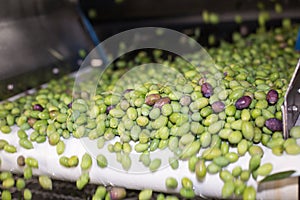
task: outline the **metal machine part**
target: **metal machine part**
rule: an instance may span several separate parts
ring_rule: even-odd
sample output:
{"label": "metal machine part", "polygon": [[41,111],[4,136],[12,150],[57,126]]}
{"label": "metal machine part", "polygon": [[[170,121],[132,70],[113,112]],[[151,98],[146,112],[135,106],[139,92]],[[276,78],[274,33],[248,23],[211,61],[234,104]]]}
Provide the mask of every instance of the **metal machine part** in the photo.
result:
{"label": "metal machine part", "polygon": [[296,43],[296,50],[299,51],[300,51],[300,29],[299,29]]}
{"label": "metal machine part", "polygon": [[30,0],[10,1],[0,0],[1,13],[0,18],[0,101],[8,97],[44,83],[60,75],[69,73],[78,68],[78,62],[80,58],[77,50],[82,49],[88,51],[92,49],[93,44],[88,32],[83,26],[78,9],[77,1],[65,0]]}
{"label": "metal machine part", "polygon": [[285,95],[285,99],[284,104],[282,109],[283,115],[283,133],[285,138],[288,138],[290,129],[296,124],[299,124],[300,104],[300,58],[299,60],[291,80],[288,86],[287,91]]}

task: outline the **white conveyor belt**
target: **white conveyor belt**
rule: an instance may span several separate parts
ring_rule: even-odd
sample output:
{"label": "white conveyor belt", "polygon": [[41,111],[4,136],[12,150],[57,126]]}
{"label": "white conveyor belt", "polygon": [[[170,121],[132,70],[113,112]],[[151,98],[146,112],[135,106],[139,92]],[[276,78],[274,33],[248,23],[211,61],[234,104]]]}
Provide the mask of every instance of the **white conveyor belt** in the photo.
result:
{"label": "white conveyor belt", "polygon": [[[90,170],[90,183],[109,185],[114,185],[132,189],[136,189],[140,190],[146,188],[150,188],[154,190],[170,193],[178,192],[178,190],[168,190],[165,186],[165,179],[170,176],[176,178],[180,182],[182,177],[188,177],[193,181],[195,193],[201,196],[211,198],[221,198],[221,190],[223,183],[220,179],[218,174],[214,175],[207,174],[205,179],[201,182],[196,179],[195,174],[190,172],[187,165],[187,161],[180,161],[179,168],[175,170],[163,163],[161,168],[157,171],[153,173],[148,172],[132,173],[132,169],[127,173],[115,169],[118,168],[114,154],[108,158],[109,167],[103,169],[97,166],[95,158],[93,158],[93,164]],[[59,156],[57,155],[55,146],[51,146],[47,141],[41,144],[34,143],[34,148],[30,150],[25,149],[19,146],[17,133],[18,127],[14,126],[11,134],[4,134],[0,132],[0,139],[5,139],[11,144],[17,146],[17,152],[12,154],[4,151],[0,151],[0,156],[2,161],[1,170],[8,170],[22,173],[22,167],[17,166],[17,157],[21,155],[25,157],[31,156],[37,159],[39,163],[39,169],[33,169],[34,175],[46,174],[55,179],[74,181],[80,176],[81,172],[80,164],[75,168],[65,168],[59,164]],[[257,189],[257,199],[298,199],[298,177],[294,177],[278,181],[269,182],[258,185],[251,177],[248,183]],[[263,157],[262,163],[271,162],[274,166],[273,173],[288,170],[296,170],[295,176],[300,174],[300,155],[296,156],[282,155],[284,156],[276,156],[268,149],[263,148],[265,153]],[[87,150],[81,140],[73,138],[64,141],[67,146],[63,155],[68,156],[77,155],[81,161],[82,156]],[[231,164],[227,167],[230,171],[234,166],[240,165],[244,169],[248,169],[249,153],[239,159],[236,163]],[[133,157],[132,168],[134,172],[136,164]],[[106,153],[106,146],[99,152]],[[157,152],[152,155],[159,155]],[[116,166],[115,168],[110,166]]]}

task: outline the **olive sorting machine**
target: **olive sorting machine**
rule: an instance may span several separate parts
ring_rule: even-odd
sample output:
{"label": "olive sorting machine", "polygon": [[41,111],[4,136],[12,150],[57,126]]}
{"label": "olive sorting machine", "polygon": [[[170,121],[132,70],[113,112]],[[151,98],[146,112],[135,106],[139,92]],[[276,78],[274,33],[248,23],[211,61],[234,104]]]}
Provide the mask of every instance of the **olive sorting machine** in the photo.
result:
{"label": "olive sorting machine", "polygon": [[[89,52],[97,42],[97,38],[85,16],[76,1],[30,0],[16,2],[0,0],[0,4],[4,11],[0,15],[0,85],[1,101],[11,97],[35,87],[61,75],[70,73],[78,69],[81,61],[78,51],[83,49]],[[59,158],[55,152],[55,148],[48,145],[36,145],[33,150],[25,150],[20,148],[16,154],[10,154],[0,151],[2,161],[1,170],[10,170],[19,174],[22,170],[15,161],[19,155],[32,156],[39,161],[39,169],[34,171],[34,175],[46,174],[55,179],[54,186],[54,191],[39,191],[36,182],[31,183],[34,198],[53,199],[87,199],[94,188],[90,185],[80,192],[68,181],[74,181],[81,175],[80,167],[72,169],[66,169],[56,162]],[[84,1],[80,3],[87,13],[90,5],[106,10],[102,17],[108,21],[101,21],[101,12],[97,12],[99,17],[91,21],[98,35],[104,38],[123,30],[143,26],[163,26],[185,31],[190,30],[201,17],[197,15],[174,18],[170,16],[175,14],[170,11],[167,16],[162,16],[155,12],[150,20],[135,22],[134,17],[141,17],[141,12],[137,12],[134,16],[128,16],[127,21],[123,22],[113,19],[108,9],[104,9],[106,4],[96,6],[100,2]],[[168,192],[163,181],[157,182],[157,180],[163,180],[169,176],[175,176],[174,172],[167,167],[154,173],[140,174],[125,173],[109,168],[98,171],[95,161],[90,172],[91,184],[116,185],[136,190],[151,188],[156,191]],[[270,150],[266,148],[264,159],[271,160],[276,163],[274,173],[286,170],[296,170],[295,177],[258,185],[253,179],[251,183],[257,186],[258,190],[257,197],[261,199],[299,199],[298,177],[300,174],[298,161],[300,157],[286,156],[283,163],[282,158],[274,156]],[[300,106],[299,102],[299,73],[295,73],[289,87],[284,106],[284,124],[286,134],[291,126],[299,123],[298,119]],[[217,177],[209,175],[204,182],[195,185],[195,191],[197,195],[210,198],[220,198],[222,181]],[[80,141],[75,139],[68,139],[67,144],[66,154],[81,156],[87,151]],[[187,170],[187,162],[182,162],[176,174],[179,179],[185,176],[196,182],[195,176]],[[18,127],[13,127],[13,133],[6,135],[0,133],[0,139],[5,139],[14,145],[18,145],[16,132]],[[289,17],[299,19],[297,9],[300,1],[292,1],[290,12],[279,17]],[[219,26],[228,27],[228,32],[237,28],[229,22],[233,16],[227,13],[222,13],[221,18],[226,20]],[[237,165],[245,166],[249,157],[245,156],[238,161]],[[251,17],[257,16],[246,13],[245,19],[251,21]],[[136,8],[147,5],[147,1],[143,0]],[[130,12],[130,2],[122,6]],[[169,6],[171,1],[162,1],[162,6]],[[105,62],[105,57],[100,48],[100,56]],[[120,9],[108,3],[110,9]],[[216,27],[206,27],[211,30],[217,31]],[[247,1],[246,4],[253,5],[253,1]],[[228,38],[228,35],[220,35],[220,37]],[[297,162],[293,167],[288,164]],[[299,62],[295,71],[299,71]],[[126,17],[121,13],[118,17]],[[192,8],[187,6],[186,10]],[[253,26],[249,26],[250,31]]]}

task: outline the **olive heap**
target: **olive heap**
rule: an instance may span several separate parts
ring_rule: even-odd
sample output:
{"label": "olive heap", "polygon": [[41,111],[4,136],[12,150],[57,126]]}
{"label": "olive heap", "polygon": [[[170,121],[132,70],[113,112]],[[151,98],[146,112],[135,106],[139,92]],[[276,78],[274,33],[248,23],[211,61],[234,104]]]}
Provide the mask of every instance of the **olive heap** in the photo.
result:
{"label": "olive heap", "polygon": [[[300,148],[295,140],[300,137],[299,127],[292,128],[289,140],[284,140],[282,133],[282,118],[281,107],[286,89],[297,62],[298,55],[293,48],[298,29],[285,22],[283,27],[268,32],[262,31],[244,38],[239,34],[233,34],[233,43],[221,42],[219,47],[207,50],[217,64],[209,67],[202,66],[196,67],[179,57],[167,61],[162,58],[162,52],[156,49],[152,56],[157,63],[162,63],[170,68],[162,68],[159,72],[143,66],[147,73],[130,72],[131,68],[151,61],[150,55],[142,51],[132,60],[119,59],[112,67],[107,69],[99,81],[96,93],[93,97],[87,92],[89,84],[95,84],[95,79],[78,86],[73,97],[74,78],[68,76],[49,82],[46,87],[38,90],[33,94],[23,96],[13,101],[7,101],[0,104],[0,129],[3,134],[9,134],[13,125],[20,127],[18,133],[20,147],[27,149],[33,149],[33,142],[56,146],[57,154],[60,155],[59,163],[66,168],[80,166],[84,171],[75,184],[80,191],[89,181],[88,171],[93,161],[92,157],[86,152],[81,159],[75,155],[70,157],[64,156],[65,144],[62,139],[87,137],[91,140],[97,140],[99,151],[96,161],[100,169],[109,166],[109,160],[101,153],[101,149],[108,143],[107,148],[111,153],[115,153],[124,170],[131,170],[130,152],[134,151],[140,153],[140,162],[154,173],[161,165],[161,159],[151,159],[151,152],[168,148],[175,155],[169,158],[169,163],[172,169],[176,169],[180,166],[178,160],[184,160],[188,162],[189,171],[194,172],[199,181],[205,181],[206,174],[218,174],[224,183],[222,190],[222,198],[241,197],[245,199],[255,199],[256,192],[253,186],[246,184],[250,177],[265,176],[272,173],[272,163],[260,163],[264,153],[261,144],[270,149],[276,155],[290,154],[295,155],[300,153]],[[32,199],[30,189],[25,189],[26,181],[32,177],[32,168],[38,168],[38,159],[20,156],[16,162],[20,166],[24,166],[24,177],[15,180],[11,173],[3,171],[0,175],[3,190],[1,199],[10,199],[11,195],[9,189],[14,186],[23,191],[24,199]],[[180,185],[175,177],[170,177],[165,180],[166,187],[172,189],[180,188],[180,195],[185,198],[194,198],[193,182],[186,177],[182,179]],[[126,191],[121,188],[113,188],[109,193],[104,186],[99,186],[92,199],[120,199],[126,197]],[[251,154],[248,170],[238,166],[231,171],[227,170],[227,166],[246,154]],[[18,149],[1,138],[0,149],[14,154]],[[40,176],[39,181],[42,188],[51,189],[53,184],[48,176]],[[139,199],[150,199],[153,191],[146,189],[139,194]],[[160,194],[156,199],[177,199],[177,197]],[[192,60],[197,60],[197,53],[188,56]],[[34,129],[30,135],[25,132],[30,129]],[[114,138],[118,138],[117,142],[109,143]],[[177,73],[170,73],[171,67]],[[133,74],[121,79],[127,73]],[[130,145],[133,140],[135,145]]]}

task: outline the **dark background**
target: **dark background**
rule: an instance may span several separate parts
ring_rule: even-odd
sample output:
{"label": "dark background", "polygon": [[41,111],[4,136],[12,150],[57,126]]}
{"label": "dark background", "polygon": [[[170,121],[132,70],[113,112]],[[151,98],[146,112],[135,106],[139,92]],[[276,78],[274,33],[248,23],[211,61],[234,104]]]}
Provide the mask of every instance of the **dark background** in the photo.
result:
{"label": "dark background", "polygon": [[[216,0],[186,0],[182,1],[176,0],[124,0],[119,3],[115,0],[98,1],[96,0],[81,0],[80,5],[86,15],[89,16],[93,26],[100,39],[102,40],[112,35],[128,29],[146,26],[154,26],[170,28],[181,31],[197,27],[200,27],[204,37],[209,33],[214,33],[220,38],[228,39],[234,30],[238,30],[239,26],[235,23],[234,19],[236,15],[240,15],[243,20],[243,25],[248,25],[252,31],[257,27],[257,17],[261,11],[267,11],[270,15],[270,22],[267,26],[279,26],[273,21],[282,19],[287,17],[298,21],[300,17],[300,0],[293,0],[275,1],[267,0],[263,1],[255,0],[228,0],[224,1]],[[215,25],[204,23],[202,17],[202,11],[214,12],[219,15],[220,23]],[[276,3],[280,4],[283,9],[282,13],[276,13],[274,9]]]}

